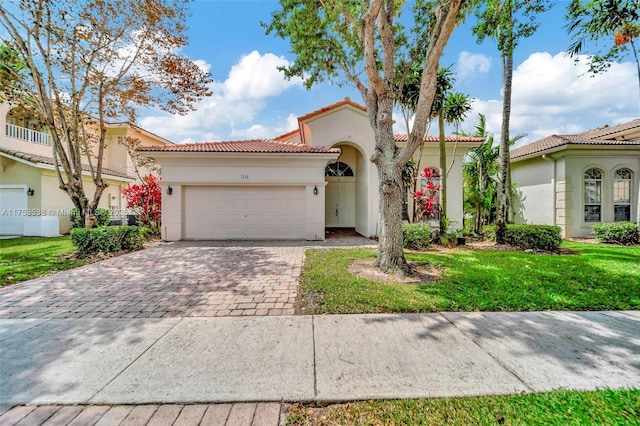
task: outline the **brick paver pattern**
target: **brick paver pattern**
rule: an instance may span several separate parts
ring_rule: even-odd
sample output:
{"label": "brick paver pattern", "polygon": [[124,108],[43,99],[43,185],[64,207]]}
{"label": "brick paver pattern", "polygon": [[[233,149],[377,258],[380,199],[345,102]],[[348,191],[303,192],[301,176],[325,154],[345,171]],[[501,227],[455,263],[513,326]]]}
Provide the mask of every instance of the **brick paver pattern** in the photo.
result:
{"label": "brick paver pattern", "polygon": [[144,318],[287,315],[293,314],[304,253],[303,245],[226,246],[204,242],[182,242],[158,246],[0,289],[0,318]]}
{"label": "brick paver pattern", "polygon": [[4,426],[38,426],[69,425],[78,426],[95,425],[114,426],[118,425],[127,426],[141,425],[156,426],[162,425],[191,426],[201,425],[206,426],[276,426],[280,424],[281,412],[281,405],[277,403],[235,403],[237,404],[151,405],[126,405],[114,406],[88,405],[59,406],[61,405],[19,406],[11,408],[4,412],[0,411],[0,424]]}

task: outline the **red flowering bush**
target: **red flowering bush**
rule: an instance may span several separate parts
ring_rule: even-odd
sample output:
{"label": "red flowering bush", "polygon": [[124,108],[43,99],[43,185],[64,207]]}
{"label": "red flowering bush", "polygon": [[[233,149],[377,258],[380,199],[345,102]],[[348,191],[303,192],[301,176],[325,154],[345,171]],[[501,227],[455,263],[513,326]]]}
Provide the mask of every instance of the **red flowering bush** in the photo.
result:
{"label": "red flowering bush", "polygon": [[421,220],[428,220],[437,219],[439,216],[441,208],[439,198],[440,185],[437,183],[440,179],[440,173],[436,168],[427,167],[419,174],[424,183],[422,189],[411,194],[417,206],[418,213]]}
{"label": "red flowering bush", "polygon": [[131,209],[138,214],[138,221],[143,225],[149,227],[154,235],[160,235],[161,205],[161,192],[160,179],[150,174],[144,176],[140,184],[133,184],[122,190],[122,192],[127,201],[127,208]]}

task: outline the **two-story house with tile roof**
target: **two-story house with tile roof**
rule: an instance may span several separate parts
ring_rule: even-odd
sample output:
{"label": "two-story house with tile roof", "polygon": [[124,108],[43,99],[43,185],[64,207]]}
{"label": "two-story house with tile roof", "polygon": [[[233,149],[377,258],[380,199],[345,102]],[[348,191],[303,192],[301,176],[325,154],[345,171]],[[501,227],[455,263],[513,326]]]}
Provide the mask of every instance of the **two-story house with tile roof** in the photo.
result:
{"label": "two-story house with tile roof", "polygon": [[[49,236],[68,233],[71,226],[69,213],[73,205],[68,195],[60,189],[54,163],[50,134],[36,122],[30,119],[18,108],[12,108],[6,104],[0,104],[0,235]],[[128,123],[114,123],[108,125],[104,162],[103,175],[108,185],[100,200],[100,207],[109,209],[117,216],[121,216],[127,205],[120,191],[138,179],[138,172],[142,175],[148,172],[144,167],[138,170],[136,162],[123,142],[130,138],[148,146],[167,146],[173,143],[143,129]],[[88,167],[86,167],[84,183],[86,193],[91,198],[95,188]]]}

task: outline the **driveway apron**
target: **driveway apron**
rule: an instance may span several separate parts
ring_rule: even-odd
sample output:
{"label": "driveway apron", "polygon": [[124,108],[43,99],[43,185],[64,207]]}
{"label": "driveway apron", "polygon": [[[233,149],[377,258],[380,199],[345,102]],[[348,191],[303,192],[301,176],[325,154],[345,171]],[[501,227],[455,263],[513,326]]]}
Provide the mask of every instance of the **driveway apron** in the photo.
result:
{"label": "driveway apron", "polygon": [[146,318],[285,315],[293,314],[298,282],[304,255],[303,245],[243,243],[180,242],[161,245],[0,289],[0,319],[41,318]]}

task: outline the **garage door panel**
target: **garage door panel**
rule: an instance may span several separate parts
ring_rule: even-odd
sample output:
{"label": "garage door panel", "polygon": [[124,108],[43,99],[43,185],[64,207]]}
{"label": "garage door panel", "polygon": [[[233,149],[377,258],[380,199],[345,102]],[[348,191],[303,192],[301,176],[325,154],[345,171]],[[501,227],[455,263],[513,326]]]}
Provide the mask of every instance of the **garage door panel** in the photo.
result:
{"label": "garage door panel", "polygon": [[187,239],[263,239],[286,238],[304,238],[305,207],[304,209],[305,187],[234,187],[194,186],[185,188],[184,213],[185,231],[183,236]]}
{"label": "garage door panel", "polygon": [[11,188],[5,187],[0,189],[0,235],[24,235],[24,214],[23,210],[27,208],[27,197],[25,188]]}

